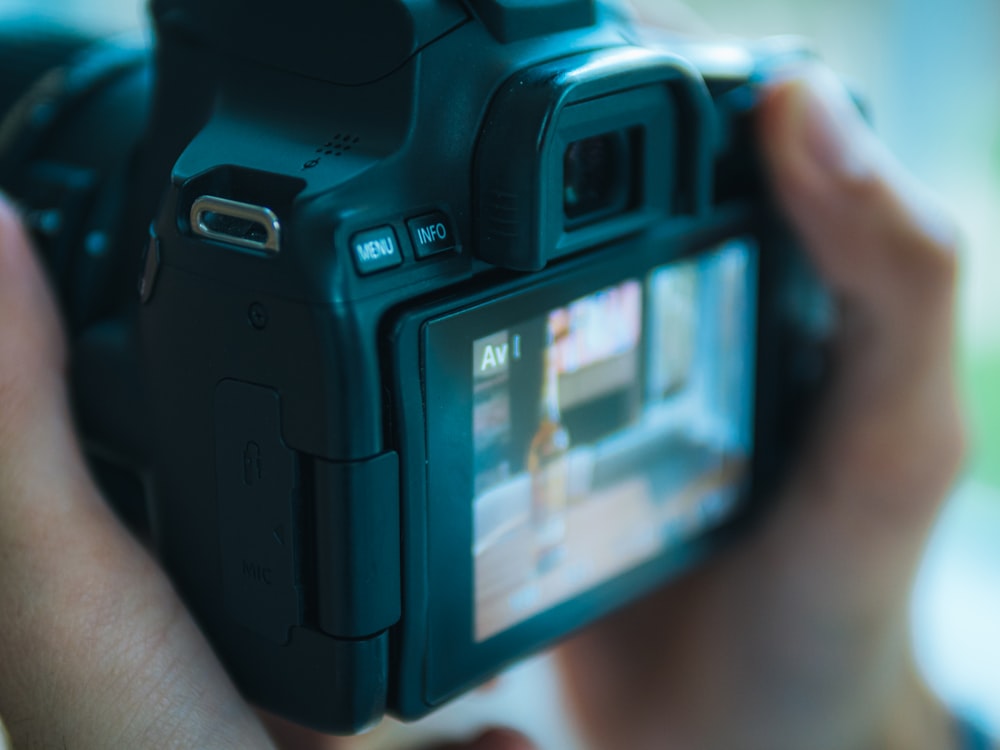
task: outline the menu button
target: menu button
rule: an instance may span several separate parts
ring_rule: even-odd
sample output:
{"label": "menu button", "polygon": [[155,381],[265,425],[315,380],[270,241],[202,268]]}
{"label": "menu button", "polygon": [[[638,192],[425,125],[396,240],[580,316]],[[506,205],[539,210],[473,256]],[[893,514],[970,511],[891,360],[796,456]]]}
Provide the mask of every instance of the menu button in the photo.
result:
{"label": "menu button", "polygon": [[403,262],[396,234],[391,226],[385,226],[356,234],[351,241],[352,252],[358,272],[363,275],[369,274],[397,266]]}

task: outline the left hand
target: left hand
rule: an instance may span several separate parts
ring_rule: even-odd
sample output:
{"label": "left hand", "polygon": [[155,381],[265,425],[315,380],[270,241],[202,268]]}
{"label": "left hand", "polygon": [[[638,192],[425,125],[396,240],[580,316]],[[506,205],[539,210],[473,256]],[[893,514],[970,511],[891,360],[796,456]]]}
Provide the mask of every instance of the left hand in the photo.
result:
{"label": "left hand", "polygon": [[[261,719],[238,693],[168,581],[146,550],[122,527],[105,502],[88,472],[72,423],[66,387],[67,348],[54,301],[22,227],[12,208],[0,198],[0,712],[16,748],[73,748],[77,750],[117,748],[230,748],[242,750],[287,748],[340,748],[347,742],[298,729],[275,719]],[[450,750],[523,750],[524,740],[512,732],[492,732]]]}

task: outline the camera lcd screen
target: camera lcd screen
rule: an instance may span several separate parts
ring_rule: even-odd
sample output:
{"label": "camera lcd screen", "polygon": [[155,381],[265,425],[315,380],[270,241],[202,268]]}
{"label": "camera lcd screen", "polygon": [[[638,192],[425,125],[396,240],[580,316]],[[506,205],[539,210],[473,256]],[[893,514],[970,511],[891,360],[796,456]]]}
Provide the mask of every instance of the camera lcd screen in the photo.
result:
{"label": "camera lcd screen", "polygon": [[618,575],[724,522],[736,509],[748,480],[753,444],[753,405],[755,365],[756,253],[747,242],[731,242],[712,251],[654,269],[643,277],[628,279],[472,341],[470,355],[472,399],[472,487],[475,640],[479,643]]}

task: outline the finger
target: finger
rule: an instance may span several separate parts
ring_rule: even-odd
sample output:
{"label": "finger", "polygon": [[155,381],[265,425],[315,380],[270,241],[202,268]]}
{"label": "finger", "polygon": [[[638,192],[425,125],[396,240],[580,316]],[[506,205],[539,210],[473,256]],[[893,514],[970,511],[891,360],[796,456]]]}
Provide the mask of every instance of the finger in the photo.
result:
{"label": "finger", "polygon": [[14,450],[21,431],[35,423],[31,415],[43,408],[61,388],[65,363],[65,345],[54,303],[46,287],[45,281],[28,248],[28,243],[14,210],[0,195],[0,396],[3,400],[3,408],[0,412],[0,438]]}
{"label": "finger", "polygon": [[[838,301],[840,315],[833,383],[812,426],[812,438],[788,483],[780,507],[765,531],[747,546],[746,555],[762,562],[772,598],[767,607],[792,613],[798,638],[783,645],[782,653],[764,652],[770,661],[827,662],[816,674],[860,674],[878,664],[880,680],[900,680],[909,657],[906,617],[910,587],[930,529],[962,460],[963,431],[954,373],[954,307],[958,262],[955,231],[932,199],[918,189],[871,132],[830,72],[816,67],[771,88],[764,97],[758,123],[761,146],[779,204]],[[856,691],[859,712],[883,710],[873,695]]]}
{"label": "finger", "polygon": [[828,70],[817,65],[803,69],[801,76],[772,87],[764,96],[758,118],[761,147],[780,206],[800,236],[804,248],[844,306],[844,314],[855,327],[848,332],[856,342],[868,344],[867,356],[882,351],[881,364],[890,368],[886,373],[905,381],[910,374],[901,366],[912,356],[945,342],[934,327],[942,321],[950,323],[957,271],[956,230],[938,205],[915,181],[908,177],[870,130],[840,84]]}
{"label": "finger", "polygon": [[145,552],[123,531],[92,484],[73,432],[63,376],[66,356],[56,308],[27,240],[10,206],[0,200],[0,665],[0,709],[16,747],[268,746],[266,735],[234,690],[169,585]]}
{"label": "finger", "polygon": [[900,510],[921,524],[929,521],[958,467],[962,450],[961,425],[954,381],[954,299],[958,272],[957,233],[938,205],[908,177],[875,137],[843,89],[830,72],[817,66],[805,69],[800,77],[774,86],[764,96],[758,123],[762,150],[778,200],[806,250],[840,302],[840,325],[835,380],[822,423],[816,431],[824,440],[811,465],[802,469],[840,497],[880,501],[857,510],[870,513],[884,507]]}

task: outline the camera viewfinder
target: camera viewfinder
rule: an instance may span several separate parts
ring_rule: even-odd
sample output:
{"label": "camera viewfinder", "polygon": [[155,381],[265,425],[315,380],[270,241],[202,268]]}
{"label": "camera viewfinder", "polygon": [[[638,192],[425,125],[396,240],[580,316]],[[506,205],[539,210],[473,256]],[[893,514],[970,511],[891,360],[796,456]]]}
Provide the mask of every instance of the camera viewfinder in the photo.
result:
{"label": "camera viewfinder", "polygon": [[635,205],[637,154],[640,133],[638,129],[611,132],[581,139],[569,144],[563,156],[563,202],[567,228],[571,228],[626,212]]}
{"label": "camera viewfinder", "polygon": [[474,255],[490,264],[520,271],[539,271],[551,261],[598,248],[607,243],[642,232],[674,216],[699,215],[710,204],[714,137],[711,131],[712,100],[697,72],[675,57],[627,47],[562,58],[523,70],[505,84],[492,102],[477,148],[475,188],[477,231]]}

